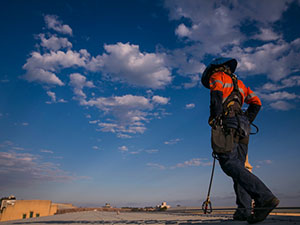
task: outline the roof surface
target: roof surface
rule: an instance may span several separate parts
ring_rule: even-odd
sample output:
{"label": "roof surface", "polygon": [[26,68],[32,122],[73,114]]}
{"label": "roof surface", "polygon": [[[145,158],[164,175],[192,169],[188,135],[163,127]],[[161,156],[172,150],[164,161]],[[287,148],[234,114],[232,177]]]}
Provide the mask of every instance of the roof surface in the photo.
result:
{"label": "roof surface", "polygon": [[[126,224],[198,224],[237,224],[235,225],[243,224],[247,224],[247,222],[243,222],[233,221],[231,215],[221,215],[216,214],[212,215],[202,215],[182,213],[171,213],[165,212],[161,213],[145,212],[119,212],[121,213],[114,212],[91,211],[87,212],[82,212],[63,214],[59,215],[21,220],[9,221],[0,223],[2,225],[23,225],[34,224],[47,225],[76,224],[119,224],[117,225]],[[279,225],[300,224],[300,217],[294,216],[269,216],[266,220],[257,224],[274,224]]]}

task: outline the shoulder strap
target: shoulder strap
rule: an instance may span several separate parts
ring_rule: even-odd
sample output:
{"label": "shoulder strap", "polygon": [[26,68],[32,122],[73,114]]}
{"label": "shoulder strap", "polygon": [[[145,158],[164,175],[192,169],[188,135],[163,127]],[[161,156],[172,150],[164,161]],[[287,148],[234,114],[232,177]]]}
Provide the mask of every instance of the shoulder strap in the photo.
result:
{"label": "shoulder strap", "polygon": [[238,80],[236,76],[234,74],[230,74],[232,75],[228,75],[231,77],[233,84],[233,90],[227,98],[223,104],[223,108],[225,115],[227,114],[231,107],[232,109],[233,107],[233,111],[237,112],[241,112],[242,102],[242,96],[239,90],[238,84]]}
{"label": "shoulder strap", "polygon": [[231,78],[233,82],[234,88],[234,90],[238,90],[237,77],[234,75],[230,75]]}

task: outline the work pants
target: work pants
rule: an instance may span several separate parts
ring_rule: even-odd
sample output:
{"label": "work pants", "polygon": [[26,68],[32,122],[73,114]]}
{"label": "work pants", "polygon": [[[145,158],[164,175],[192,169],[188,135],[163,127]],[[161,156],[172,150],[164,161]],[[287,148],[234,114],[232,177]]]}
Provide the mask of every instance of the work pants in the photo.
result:
{"label": "work pants", "polygon": [[218,154],[219,162],[222,169],[225,173],[233,179],[234,184],[234,188],[236,196],[236,203],[238,207],[238,210],[246,216],[250,216],[251,212],[252,199],[254,199],[256,205],[259,206],[264,202],[273,198],[274,196],[270,190],[266,186],[262,181],[247,169],[245,167],[245,163],[248,150],[248,145],[241,143],[235,143],[234,149],[230,153],[226,153]]}

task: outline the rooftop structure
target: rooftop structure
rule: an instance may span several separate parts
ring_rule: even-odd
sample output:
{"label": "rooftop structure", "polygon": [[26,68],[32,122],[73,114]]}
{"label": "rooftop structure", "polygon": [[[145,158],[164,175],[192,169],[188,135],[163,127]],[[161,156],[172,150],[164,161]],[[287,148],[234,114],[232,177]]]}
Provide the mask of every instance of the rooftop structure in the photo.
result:
{"label": "rooftop structure", "polygon": [[53,203],[49,200],[18,200],[14,199],[6,199],[2,200],[0,218],[0,222],[5,221],[23,219],[40,217],[53,215],[60,209],[70,208],[75,207],[70,204],[65,204]]}

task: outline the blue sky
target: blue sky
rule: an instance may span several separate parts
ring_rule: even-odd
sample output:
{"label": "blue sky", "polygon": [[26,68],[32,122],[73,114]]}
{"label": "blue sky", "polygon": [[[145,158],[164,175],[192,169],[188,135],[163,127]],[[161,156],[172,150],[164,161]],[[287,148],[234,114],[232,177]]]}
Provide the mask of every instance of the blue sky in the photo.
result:
{"label": "blue sky", "polygon": [[[0,1],[1,42],[0,103],[0,196],[15,195],[19,199],[48,199],[58,202],[70,202],[78,205],[101,206],[108,202],[115,206],[153,206],[165,200],[172,205],[177,204],[199,206],[205,200],[212,163],[210,144],[210,130],[207,122],[209,114],[209,91],[200,84],[201,74],[210,60],[218,56],[234,57],[238,60],[237,75],[260,96],[264,105],[256,121],[261,131],[252,137],[249,147],[249,158],[255,173],[266,183],[281,200],[281,206],[299,206],[300,196],[300,162],[299,141],[300,31],[299,26],[300,2],[288,0],[265,1],[143,1]],[[212,203],[217,206],[233,206],[235,202],[231,179],[217,167],[212,192]]]}

